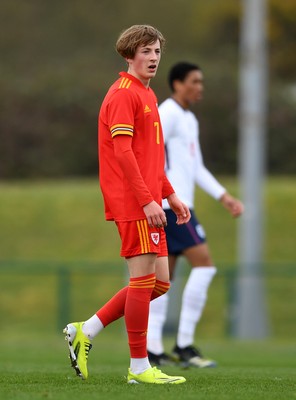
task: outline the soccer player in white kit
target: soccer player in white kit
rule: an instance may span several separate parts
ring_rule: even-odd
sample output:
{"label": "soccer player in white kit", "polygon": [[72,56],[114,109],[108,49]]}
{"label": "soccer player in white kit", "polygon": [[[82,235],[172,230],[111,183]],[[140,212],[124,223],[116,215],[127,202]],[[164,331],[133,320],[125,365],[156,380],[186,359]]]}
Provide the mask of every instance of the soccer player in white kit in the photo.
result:
{"label": "soccer player in white kit", "polygon": [[215,366],[216,362],[203,357],[200,350],[194,346],[194,335],[196,326],[201,317],[206,302],[208,288],[216,272],[216,268],[211,258],[205,233],[194,212],[194,200],[195,184],[200,187],[225,207],[233,217],[238,217],[243,211],[243,203],[231,196],[204,165],[199,142],[199,128],[198,121],[189,106],[201,100],[203,92],[203,75],[201,70],[197,65],[186,62],[181,62],[173,66],[169,73],[169,84],[173,95],[158,106],[164,135],[166,152],[166,174],[178,196],[191,209],[191,219],[188,223],[181,226],[176,225],[176,219],[167,202],[163,201],[163,207],[166,213],[168,225],[165,229],[167,237],[169,256],[170,278],[172,280],[177,259],[180,255],[185,256],[192,268],[184,289],[176,343],[171,356],[165,353],[162,338],[162,332],[166,317],[168,300],[168,293],[150,302],[150,311],[147,343],[149,360],[152,364],[159,365],[169,364],[172,359],[178,362],[183,366],[193,366],[201,368]]}

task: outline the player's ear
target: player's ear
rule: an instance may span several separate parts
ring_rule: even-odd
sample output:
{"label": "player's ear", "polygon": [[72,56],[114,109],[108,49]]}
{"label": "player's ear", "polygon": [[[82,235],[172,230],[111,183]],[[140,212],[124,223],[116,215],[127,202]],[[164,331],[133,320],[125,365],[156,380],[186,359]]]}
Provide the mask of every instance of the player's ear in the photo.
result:
{"label": "player's ear", "polygon": [[174,82],[173,80],[173,84],[174,92],[178,92],[181,88],[183,84],[184,83],[179,80],[175,80]]}
{"label": "player's ear", "polygon": [[127,67],[128,67],[132,64],[133,60],[132,58],[125,58],[126,64],[127,62]]}

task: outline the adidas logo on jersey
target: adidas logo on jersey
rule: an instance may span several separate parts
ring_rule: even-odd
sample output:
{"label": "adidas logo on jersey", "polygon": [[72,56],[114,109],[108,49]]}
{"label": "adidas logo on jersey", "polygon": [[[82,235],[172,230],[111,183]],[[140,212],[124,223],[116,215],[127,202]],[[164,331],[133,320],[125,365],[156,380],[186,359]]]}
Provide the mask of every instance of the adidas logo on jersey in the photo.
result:
{"label": "adidas logo on jersey", "polygon": [[151,110],[147,104],[144,109],[144,113],[152,112],[151,111]]}

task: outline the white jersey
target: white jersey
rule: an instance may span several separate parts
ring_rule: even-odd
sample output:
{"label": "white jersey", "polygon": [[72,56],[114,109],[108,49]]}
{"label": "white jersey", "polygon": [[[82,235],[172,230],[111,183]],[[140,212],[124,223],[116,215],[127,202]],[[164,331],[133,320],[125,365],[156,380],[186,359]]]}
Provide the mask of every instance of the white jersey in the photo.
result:
{"label": "white jersey", "polygon": [[[198,121],[194,114],[188,109],[184,109],[174,100],[170,98],[162,103],[159,107],[159,111],[163,132],[166,149],[166,174],[174,189],[177,195],[189,208],[193,208],[194,202],[195,184],[199,185],[200,187],[215,199],[219,199],[227,190],[221,185],[204,165],[199,142],[199,128]],[[163,200],[163,208],[169,208],[167,200]]]}

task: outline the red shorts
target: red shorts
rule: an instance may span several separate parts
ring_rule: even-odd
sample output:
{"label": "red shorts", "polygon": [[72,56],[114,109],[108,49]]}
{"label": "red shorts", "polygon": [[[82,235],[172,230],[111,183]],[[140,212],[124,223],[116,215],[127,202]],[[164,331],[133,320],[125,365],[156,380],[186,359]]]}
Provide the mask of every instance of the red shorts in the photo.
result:
{"label": "red shorts", "polygon": [[163,228],[150,228],[146,219],[142,220],[122,222],[116,222],[117,227],[120,235],[122,244],[121,247],[120,255],[124,257],[131,257],[143,254],[152,253],[156,253],[158,257],[168,255],[166,236],[165,232]]}

